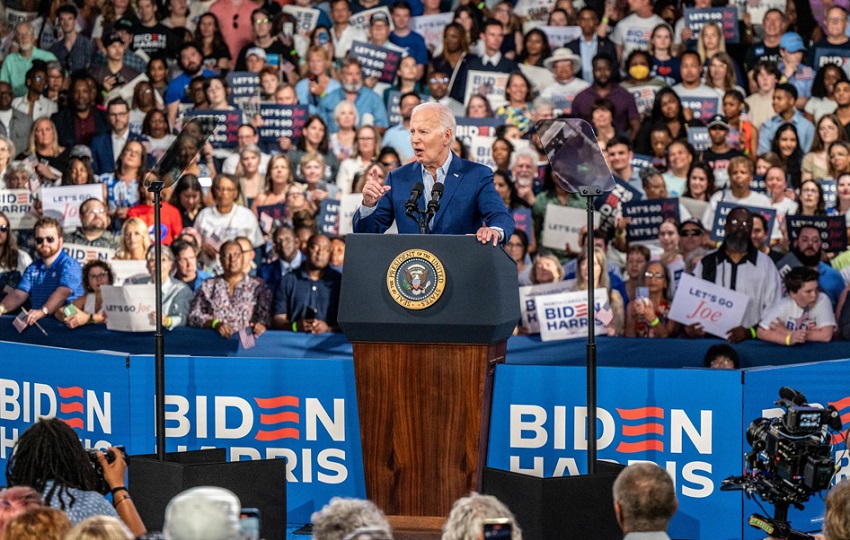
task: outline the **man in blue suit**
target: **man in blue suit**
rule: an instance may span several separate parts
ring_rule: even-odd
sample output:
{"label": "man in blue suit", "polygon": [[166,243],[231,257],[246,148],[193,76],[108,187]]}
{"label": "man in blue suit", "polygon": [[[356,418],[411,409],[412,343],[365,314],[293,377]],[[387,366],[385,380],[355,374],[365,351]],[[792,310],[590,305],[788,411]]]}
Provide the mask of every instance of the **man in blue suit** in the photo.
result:
{"label": "man in blue suit", "polygon": [[[496,245],[510,237],[515,227],[514,221],[494,187],[492,171],[487,167],[458,157],[450,151],[456,125],[455,118],[447,106],[434,102],[421,104],[414,109],[410,122],[411,142],[414,152],[414,161],[390,173],[384,186],[374,176],[368,179],[363,189],[363,201],[353,219],[354,231],[358,233],[384,233],[396,220],[399,234],[419,234],[418,222],[406,216],[405,207],[415,183],[421,182],[426,186],[422,196],[428,204],[434,183],[442,183],[444,187],[438,210],[427,227],[432,234],[476,234],[479,241]],[[417,199],[417,206],[423,208]]]}
{"label": "man in blue suit", "polygon": [[98,175],[114,172],[116,161],[126,143],[132,140],[145,140],[138,135],[130,133],[129,128],[130,109],[128,103],[122,98],[114,98],[107,104],[107,119],[111,128],[109,132],[95,135],[91,143],[93,172]]}

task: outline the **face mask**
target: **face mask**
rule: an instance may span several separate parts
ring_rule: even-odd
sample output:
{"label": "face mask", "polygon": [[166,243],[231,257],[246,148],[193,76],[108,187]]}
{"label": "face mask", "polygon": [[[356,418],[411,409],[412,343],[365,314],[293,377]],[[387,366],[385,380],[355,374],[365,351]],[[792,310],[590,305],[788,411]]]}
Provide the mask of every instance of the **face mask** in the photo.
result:
{"label": "face mask", "polygon": [[641,80],[645,78],[649,75],[650,71],[649,67],[642,65],[634,65],[629,68],[629,74],[635,79]]}

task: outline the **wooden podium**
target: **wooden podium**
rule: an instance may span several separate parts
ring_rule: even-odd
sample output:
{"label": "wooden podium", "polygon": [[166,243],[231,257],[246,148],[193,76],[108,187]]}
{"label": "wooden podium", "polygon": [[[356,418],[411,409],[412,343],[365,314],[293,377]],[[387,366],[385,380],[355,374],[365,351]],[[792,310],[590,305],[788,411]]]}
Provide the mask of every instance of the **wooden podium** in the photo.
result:
{"label": "wooden podium", "polygon": [[495,365],[504,361],[507,340],[520,317],[516,265],[500,247],[479,244],[473,236],[407,235],[348,235],[339,318],[340,325],[353,346],[361,436],[367,496],[389,515],[446,517],[454,500],[480,487],[487,449],[492,386]]}

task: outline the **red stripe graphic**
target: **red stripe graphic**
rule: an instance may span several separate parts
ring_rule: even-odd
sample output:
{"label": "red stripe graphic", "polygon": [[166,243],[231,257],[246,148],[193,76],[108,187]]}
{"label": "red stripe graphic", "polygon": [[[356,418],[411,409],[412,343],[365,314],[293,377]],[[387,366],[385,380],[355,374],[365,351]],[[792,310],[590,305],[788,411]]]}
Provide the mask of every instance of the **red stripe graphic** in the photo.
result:
{"label": "red stripe graphic", "polygon": [[298,397],[294,396],[278,396],[280,397],[268,398],[254,398],[259,407],[264,408],[277,408],[286,406],[297,407],[299,403]]}
{"label": "red stripe graphic", "polygon": [[664,418],[664,410],[659,407],[642,407],[644,408],[630,409],[622,409],[618,408],[616,409],[623,420],[637,420],[646,419],[647,417]]}
{"label": "red stripe graphic", "polygon": [[77,429],[83,429],[84,425],[83,420],[79,418],[65,419],[59,419],[64,422],[72,428]]}
{"label": "red stripe graphic", "polygon": [[296,439],[296,440],[300,439],[300,435],[297,429],[293,428],[284,428],[270,431],[259,430],[254,440],[263,441],[273,441],[287,438]]}
{"label": "red stripe graphic", "polygon": [[631,453],[644,452],[650,450],[659,451],[663,451],[663,441],[651,440],[650,441],[646,441],[634,443],[630,443],[622,442],[618,444],[617,451],[625,453]]}
{"label": "red stripe graphic", "polygon": [[651,433],[653,434],[664,435],[664,428],[661,424],[655,423],[646,424],[635,426],[622,426],[622,432],[624,436],[632,436],[645,435]]}
{"label": "red stripe graphic", "polygon": [[840,418],[842,422],[842,424],[846,424],[846,423],[850,422],[850,412],[843,414]]}
{"label": "red stripe graphic", "polygon": [[69,387],[65,388],[61,387],[57,387],[58,392],[61,398],[67,399],[71,397],[82,398],[83,396],[83,389],[78,386],[74,387]]}
{"label": "red stripe graphic", "polygon": [[83,414],[83,404],[78,402],[74,403],[60,403],[60,412],[64,414],[72,413],[76,413]]}
{"label": "red stripe graphic", "polygon": [[836,409],[841,410],[845,408],[850,407],[850,396],[849,396],[837,401],[828,403],[836,407]]}
{"label": "red stripe graphic", "polygon": [[283,412],[275,414],[260,414],[260,422],[266,425],[286,422],[299,423],[299,414],[296,412]]}
{"label": "red stripe graphic", "polygon": [[28,203],[29,195],[25,193],[21,193],[17,195],[17,203],[20,204],[24,204]]}
{"label": "red stripe graphic", "polygon": [[846,437],[845,432],[834,434],[831,437],[831,444],[833,445],[840,444],[844,442]]}

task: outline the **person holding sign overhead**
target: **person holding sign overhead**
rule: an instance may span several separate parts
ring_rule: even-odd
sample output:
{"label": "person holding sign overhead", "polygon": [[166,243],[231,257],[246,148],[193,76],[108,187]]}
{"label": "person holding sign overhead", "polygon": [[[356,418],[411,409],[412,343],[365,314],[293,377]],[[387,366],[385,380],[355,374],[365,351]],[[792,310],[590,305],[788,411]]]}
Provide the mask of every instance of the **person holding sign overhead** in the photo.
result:
{"label": "person holding sign overhead", "polygon": [[[763,313],[781,297],[780,276],[771,258],[754,247],[751,239],[753,223],[753,219],[749,211],[741,207],[736,207],[726,216],[724,241],[719,249],[706,255],[695,267],[693,276],[736,291],[745,291],[750,298],[741,325],[729,331],[726,338],[731,342],[738,343],[756,337],[756,324],[762,319]],[[702,337],[705,333],[699,324],[685,327],[685,334],[689,337]],[[751,163],[748,159],[741,157],[746,163]]]}
{"label": "person holding sign overhead", "polygon": [[791,346],[808,342],[830,342],[836,329],[836,323],[832,305],[828,296],[818,290],[818,272],[808,267],[798,267],[790,270],[786,275],[783,281],[789,296],[780,299],[768,309],[761,321],[757,330],[757,338],[782,345]]}
{"label": "person holding sign overhead", "polygon": [[[418,224],[404,215],[406,203],[411,200],[418,204],[418,199],[423,196],[429,202],[432,198],[432,188],[439,184],[444,186],[439,208],[428,226],[431,234],[476,234],[479,241],[496,245],[508,239],[515,228],[514,221],[494,187],[492,172],[485,166],[461,159],[452,153],[449,148],[454,138],[456,123],[454,116],[446,106],[436,103],[422,103],[414,109],[411,119],[411,140],[416,161],[392,171],[383,186],[376,178],[370,178],[364,186],[362,204],[354,216],[354,231],[358,233],[383,233],[395,220],[401,234],[415,234],[419,232]],[[411,188],[416,191],[414,199]]]}

